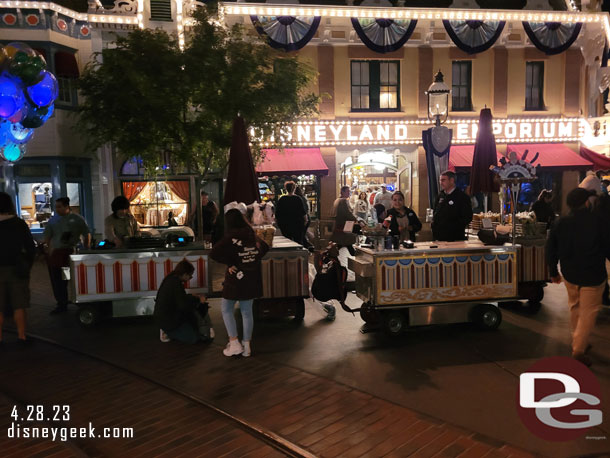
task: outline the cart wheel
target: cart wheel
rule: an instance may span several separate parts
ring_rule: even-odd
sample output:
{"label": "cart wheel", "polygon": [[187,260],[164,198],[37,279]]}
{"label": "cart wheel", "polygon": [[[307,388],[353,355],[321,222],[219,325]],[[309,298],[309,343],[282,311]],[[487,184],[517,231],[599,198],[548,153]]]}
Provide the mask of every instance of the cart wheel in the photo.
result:
{"label": "cart wheel", "polygon": [[79,323],[85,326],[89,327],[93,326],[99,322],[101,317],[101,312],[98,306],[93,304],[86,305],[79,306],[78,316]]}
{"label": "cart wheel", "polygon": [[299,322],[303,321],[305,313],[305,308],[304,299],[302,298],[297,300],[295,313],[294,317],[294,321]]}
{"label": "cart wheel", "polygon": [[370,323],[372,324],[379,323],[380,319],[380,315],[378,311],[374,310],[367,304],[363,304],[361,307],[360,312],[361,319],[366,323]]}
{"label": "cart wheel", "polygon": [[390,336],[396,337],[403,333],[407,325],[407,321],[405,316],[402,312],[398,311],[391,311],[383,314],[384,331]]}
{"label": "cart wheel", "polygon": [[486,330],[493,330],[499,327],[501,323],[502,319],[502,314],[498,307],[494,306],[490,304],[480,304],[475,307],[472,314],[473,320],[481,329]]}

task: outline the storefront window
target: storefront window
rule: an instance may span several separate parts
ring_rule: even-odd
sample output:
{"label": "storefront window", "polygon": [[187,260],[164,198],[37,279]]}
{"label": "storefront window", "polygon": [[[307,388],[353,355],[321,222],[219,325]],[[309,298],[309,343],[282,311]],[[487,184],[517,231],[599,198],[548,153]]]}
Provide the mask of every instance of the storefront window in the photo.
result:
{"label": "storefront window", "polygon": [[80,197],[81,193],[81,183],[66,183],[67,196],[70,200],[70,208],[72,212],[78,214],[82,214],[81,207]]}
{"label": "storefront window", "polygon": [[52,185],[49,181],[45,183],[18,183],[18,203],[19,207],[18,211],[21,218],[24,219],[31,229],[40,229],[44,227],[53,214],[53,204]]}
{"label": "storefront window", "polygon": [[130,181],[122,183],[123,193],[131,203],[131,212],[139,223],[144,226],[167,226],[170,213],[179,225],[186,225],[189,215],[189,205],[190,187],[188,181],[174,180],[164,181]]}
{"label": "storefront window", "polygon": [[275,205],[281,196],[286,194],[284,184],[288,181],[294,181],[301,189],[307,200],[310,218],[318,218],[319,206],[319,177],[315,175],[301,175],[297,176],[277,176],[269,177],[267,176],[259,177],[259,189],[262,201],[270,201]]}

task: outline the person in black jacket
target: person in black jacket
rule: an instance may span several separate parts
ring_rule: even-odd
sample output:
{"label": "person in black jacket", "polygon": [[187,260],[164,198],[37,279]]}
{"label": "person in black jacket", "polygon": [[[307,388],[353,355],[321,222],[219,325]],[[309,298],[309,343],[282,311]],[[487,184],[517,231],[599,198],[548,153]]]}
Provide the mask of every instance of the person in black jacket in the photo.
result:
{"label": "person in black jacket", "polygon": [[531,210],[535,213],[537,222],[546,223],[549,230],[555,218],[555,213],[553,209],[551,204],[552,200],[552,191],[546,189],[541,191],[536,202],[532,203]]}
{"label": "person in black jacket", "polygon": [[29,342],[26,337],[26,309],[30,304],[29,277],[35,254],[35,245],[29,229],[26,223],[16,216],[15,206],[8,193],[0,192],[0,344],[2,340],[2,330],[5,309],[10,305],[13,310],[13,317],[17,327],[18,335],[18,343],[23,344]]}
{"label": "person in black jacket", "polygon": [[572,354],[575,359],[589,366],[592,362],[585,353],[589,347],[589,337],[595,324],[596,317],[601,306],[602,293],[607,280],[605,265],[605,260],[610,254],[610,239],[599,216],[591,211],[591,191],[581,188],[576,188],[567,194],[567,204],[570,209],[569,215],[561,218],[552,226],[546,248],[546,255],[552,282],[559,283],[563,280],[556,265],[559,261],[568,295],[568,305],[570,310],[572,333]]}
{"label": "person in black jacket", "polygon": [[162,342],[173,340],[191,344],[201,341],[209,341],[215,337],[207,311],[208,306],[204,298],[191,295],[186,293],[184,283],[189,281],[192,277],[195,269],[190,262],[183,260],[178,263],[173,271],[165,277],[159,288],[155,302],[154,317],[161,330],[160,337]]}
{"label": "person in black jacket", "polygon": [[[242,204],[238,204],[236,208],[231,208],[231,204],[227,204],[225,218],[227,233],[213,248],[210,254],[210,258],[220,263],[227,265],[222,294],[222,315],[229,338],[229,342],[223,352],[224,356],[232,356],[241,355],[247,357],[251,355],[251,340],[253,328],[253,316],[252,311],[253,299],[263,296],[261,260],[269,249],[267,243],[258,237],[253,229],[246,220],[243,213],[238,209]],[[238,301],[243,323],[243,342],[239,343],[237,328],[234,316],[234,308]]]}
{"label": "person in black jacket", "polygon": [[303,244],[304,227],[306,223],[307,214],[302,198],[295,194],[296,184],[291,181],[286,181],[285,186],[287,194],[281,197],[278,201],[275,208],[275,214],[277,223],[282,233],[282,235],[300,244]]}
{"label": "person in black jacket", "polygon": [[401,191],[397,191],[392,194],[392,208],[387,211],[387,215],[391,217],[390,225],[389,229],[392,236],[399,236],[401,241],[407,239],[415,242],[416,232],[420,232],[422,225],[415,212],[404,205],[405,200],[404,195]]}
{"label": "person in black jacket", "polygon": [[450,171],[444,171],[440,177],[440,186],[442,190],[437,197],[434,207],[433,221],[431,226],[434,240],[443,241],[458,241],[467,239],[465,231],[473,216],[470,198],[463,192],[456,188],[456,174]]}

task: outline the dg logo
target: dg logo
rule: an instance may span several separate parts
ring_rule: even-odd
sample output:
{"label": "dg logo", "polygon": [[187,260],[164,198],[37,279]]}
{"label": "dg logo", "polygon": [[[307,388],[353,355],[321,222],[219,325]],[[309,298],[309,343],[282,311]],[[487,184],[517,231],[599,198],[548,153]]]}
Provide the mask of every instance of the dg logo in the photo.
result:
{"label": "dg logo", "polygon": [[600,385],[593,373],[581,363],[571,358],[563,357],[553,357],[540,360],[520,375],[517,408],[519,416],[527,428],[537,436],[550,441],[570,441],[583,435],[590,429],[602,424],[603,418],[601,407]]}

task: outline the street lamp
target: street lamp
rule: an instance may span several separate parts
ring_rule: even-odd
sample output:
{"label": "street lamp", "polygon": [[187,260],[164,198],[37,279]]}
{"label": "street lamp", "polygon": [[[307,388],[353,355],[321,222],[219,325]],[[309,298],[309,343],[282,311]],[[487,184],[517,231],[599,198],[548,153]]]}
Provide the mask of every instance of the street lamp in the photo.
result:
{"label": "street lamp", "polygon": [[433,80],[435,81],[430,86],[426,92],[428,99],[428,118],[431,120],[435,120],[435,124],[437,127],[447,120],[448,114],[448,98],[451,91],[448,86],[444,82],[444,76],[439,69]]}

